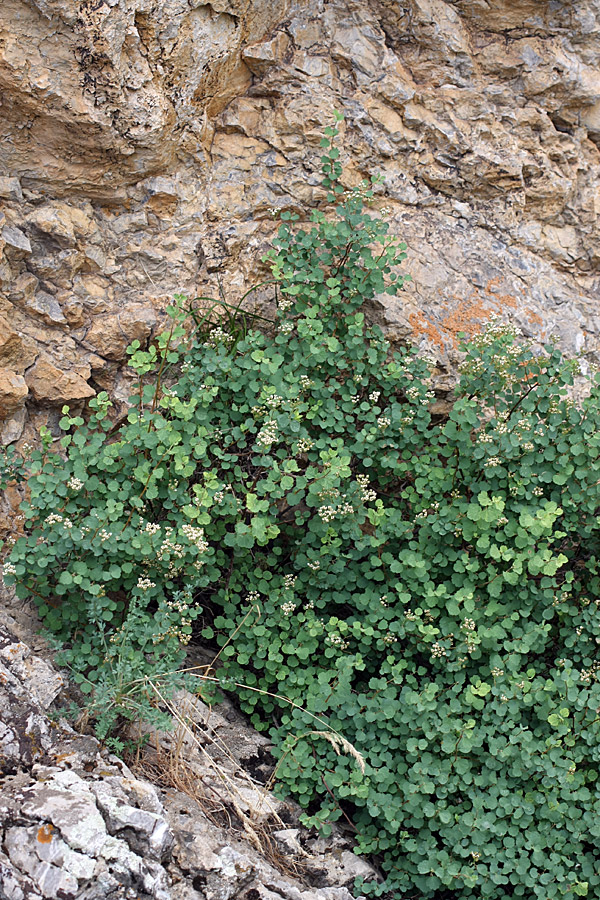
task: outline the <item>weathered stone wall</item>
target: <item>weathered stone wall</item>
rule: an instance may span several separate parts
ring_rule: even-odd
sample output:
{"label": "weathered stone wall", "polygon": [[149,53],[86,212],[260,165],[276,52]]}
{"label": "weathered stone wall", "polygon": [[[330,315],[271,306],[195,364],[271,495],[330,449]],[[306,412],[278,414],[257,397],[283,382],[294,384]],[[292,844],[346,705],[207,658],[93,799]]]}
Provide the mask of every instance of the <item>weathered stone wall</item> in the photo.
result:
{"label": "weathered stone wall", "polygon": [[409,244],[410,290],[378,312],[393,336],[412,334],[451,365],[458,331],[473,330],[494,311],[512,316],[529,335],[558,335],[567,351],[597,355],[600,316],[596,311],[599,289],[600,0],[327,0],[3,0],[0,12],[0,360],[0,428],[4,442],[23,438],[44,420],[55,430],[62,403],[82,401],[100,388],[127,396],[121,368],[128,342],[151,336],[172,293],[216,293],[216,273],[232,300],[254,281],[273,225],[269,207],[302,208],[320,195],[315,171],[319,133],[335,107],[345,113],[343,156],[351,183],[378,171],[386,178],[377,205],[390,207],[395,228]]}

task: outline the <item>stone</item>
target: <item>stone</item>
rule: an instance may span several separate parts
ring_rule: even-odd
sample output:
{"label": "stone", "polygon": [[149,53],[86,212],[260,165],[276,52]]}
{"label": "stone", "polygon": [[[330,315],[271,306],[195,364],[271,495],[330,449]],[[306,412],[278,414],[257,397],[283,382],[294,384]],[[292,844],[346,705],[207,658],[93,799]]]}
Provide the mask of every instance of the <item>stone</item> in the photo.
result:
{"label": "stone", "polygon": [[[353,900],[350,886],[356,875],[372,879],[377,875],[367,862],[354,856],[342,836],[335,831],[331,840],[317,839],[298,825],[277,831],[273,836],[294,863],[296,876],[280,872],[264,858],[256,830],[226,830],[211,822],[196,799],[173,788],[162,791],[133,774],[125,765],[101,750],[95,738],[75,733],[63,719],[51,724],[44,712],[64,682],[48,663],[35,654],[0,621],[0,759],[4,774],[0,788],[0,897],[12,900],[110,900],[115,896],[134,897],[142,895],[151,900],[233,900],[239,898],[266,900]],[[264,738],[253,732],[227,702],[214,712],[200,702],[189,712],[215,737],[225,759],[230,753],[225,741],[231,740],[231,753],[246,757],[249,746],[262,746]],[[287,816],[297,820],[300,810],[292,804],[287,807]],[[225,801],[234,814],[234,792]],[[191,702],[191,695],[182,695],[181,702]],[[282,824],[274,812],[272,822]],[[183,756],[178,765],[189,763]]]}
{"label": "stone", "polygon": [[153,309],[148,307],[137,307],[132,305],[129,309],[124,310],[121,314],[107,317],[93,325],[86,335],[86,344],[101,357],[111,360],[122,360],[125,356],[127,346],[134,340],[138,340],[142,344],[148,339],[156,322],[156,316]]}
{"label": "stone", "polygon": [[0,366],[18,369],[20,363],[22,363],[25,353],[22,337],[13,329],[6,318],[0,315]]}
{"label": "stone", "polygon": [[126,801],[126,796],[115,778],[91,786],[96,798],[96,802],[103,815],[110,834],[115,835],[126,829],[130,830],[136,837],[135,849],[139,854],[161,861],[168,855],[173,843],[173,836],[162,814],[129,805]]}
{"label": "stone", "polygon": [[10,418],[2,420],[0,417],[0,443],[3,445],[8,445],[18,440],[21,436],[24,429],[26,418],[26,409],[22,407],[12,414]]}
{"label": "stone", "polygon": [[22,407],[29,392],[25,379],[20,375],[7,368],[0,368],[0,421],[9,418]]}
{"label": "stone", "polygon": [[251,71],[253,75],[260,77],[265,74],[267,70],[276,64],[282,61],[284,57],[290,42],[289,36],[280,30],[273,39],[255,44],[245,46],[242,52],[242,58]]}
{"label": "stone", "polygon": [[31,244],[27,236],[18,227],[10,225],[5,225],[2,230],[1,235],[4,242],[13,259],[20,258],[32,252]]}
{"label": "stone", "polygon": [[81,377],[73,372],[66,372],[57,368],[46,356],[40,356],[33,367],[27,370],[25,374],[25,380],[34,399],[41,403],[56,405],[83,400],[95,395],[94,389]]}
{"label": "stone", "polygon": [[14,177],[0,176],[0,198],[6,200],[12,201],[20,203],[24,200],[20,182],[18,178]]}

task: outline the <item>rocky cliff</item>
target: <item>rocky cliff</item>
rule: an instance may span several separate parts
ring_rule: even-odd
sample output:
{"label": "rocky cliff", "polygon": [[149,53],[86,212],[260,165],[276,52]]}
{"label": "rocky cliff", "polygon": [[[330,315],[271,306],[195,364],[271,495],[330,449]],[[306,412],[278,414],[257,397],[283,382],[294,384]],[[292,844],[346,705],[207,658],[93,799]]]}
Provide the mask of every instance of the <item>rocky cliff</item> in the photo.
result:
{"label": "rocky cliff", "polygon": [[[252,732],[228,705],[220,713],[190,696],[187,706],[180,701],[177,717],[180,724],[173,733],[157,735],[152,743],[163,785],[163,790],[136,776],[126,765],[100,748],[94,738],[76,733],[50,706],[63,686],[63,677],[12,633],[1,616],[0,627],[0,899],[5,900],[229,900],[353,900],[351,888],[356,877],[372,879],[377,873],[365,860],[356,857],[339,831],[327,840],[319,839],[298,824],[299,807],[278,800],[245,769],[255,768],[266,739]],[[177,772],[189,773],[185,782]]]}
{"label": "rocky cliff", "polygon": [[558,335],[567,351],[596,355],[600,322],[596,309],[599,287],[600,4],[599,0],[402,0],[3,0],[0,16],[0,421],[4,442],[18,440],[44,421],[54,430],[62,403],[82,401],[101,388],[125,398],[122,364],[128,342],[151,336],[172,293],[217,293],[217,277],[227,297],[235,300],[256,278],[261,255],[274,228],[270,207],[302,209],[320,196],[315,170],[319,133],[335,107],[345,113],[343,155],[350,183],[379,171],[384,177],[377,204],[389,207],[394,229],[407,240],[413,286],[378,312],[393,336],[414,335],[446,364],[452,361],[458,332],[473,330],[494,311],[512,316],[529,335]]}

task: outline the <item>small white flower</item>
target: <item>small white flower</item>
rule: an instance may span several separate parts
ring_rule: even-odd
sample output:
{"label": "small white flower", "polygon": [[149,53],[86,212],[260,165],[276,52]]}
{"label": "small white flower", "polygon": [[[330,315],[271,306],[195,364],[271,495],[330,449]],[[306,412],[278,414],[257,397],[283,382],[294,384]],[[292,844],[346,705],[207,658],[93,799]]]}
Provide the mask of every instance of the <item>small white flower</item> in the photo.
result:
{"label": "small white flower", "polygon": [[45,524],[48,525],[59,524],[63,522],[63,518],[61,515],[52,513],[52,514],[48,515],[44,521]]}
{"label": "small white flower", "polygon": [[182,526],[181,530],[186,537],[187,537],[191,544],[195,545],[200,552],[205,552],[209,549],[209,545],[204,536],[204,529],[190,524],[186,524]]}
{"label": "small white flower", "polygon": [[335,518],[337,512],[337,508],[331,505],[322,505],[318,510],[318,514],[323,522],[327,523],[331,521]]}
{"label": "small white flower", "polygon": [[80,491],[84,486],[84,482],[72,475],[67,482],[67,487],[72,490],[76,491]]}
{"label": "small white flower", "polygon": [[379,399],[381,392],[379,391],[374,391],[369,394],[369,400],[370,400],[374,403],[376,403]]}
{"label": "small white flower", "polygon": [[143,590],[141,591],[146,591],[152,588],[156,587],[156,584],[146,577],[141,577],[141,575],[138,579],[137,584],[138,589]]}
{"label": "small white flower", "polygon": [[263,449],[268,449],[271,445],[277,441],[278,435],[278,425],[274,420],[270,420],[265,423],[257,436],[256,441]]}
{"label": "small white flower", "polygon": [[488,458],[484,464],[484,468],[492,468],[497,467],[501,465],[501,460],[498,456],[494,456]]}

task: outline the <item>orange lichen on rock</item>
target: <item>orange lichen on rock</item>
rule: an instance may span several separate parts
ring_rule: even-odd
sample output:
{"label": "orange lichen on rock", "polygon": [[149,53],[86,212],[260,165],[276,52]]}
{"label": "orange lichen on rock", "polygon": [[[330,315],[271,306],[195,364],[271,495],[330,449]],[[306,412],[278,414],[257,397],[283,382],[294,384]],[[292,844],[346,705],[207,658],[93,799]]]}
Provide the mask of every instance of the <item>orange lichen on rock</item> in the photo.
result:
{"label": "orange lichen on rock", "polygon": [[51,843],[53,838],[54,830],[53,826],[50,824],[46,824],[41,826],[38,830],[37,835],[37,839],[39,843],[46,844]]}
{"label": "orange lichen on rock", "polygon": [[[497,315],[508,309],[517,309],[517,299],[514,295],[498,293],[495,289],[501,280],[496,278],[489,281],[485,288],[485,299],[477,289],[466,299],[455,295],[440,304],[441,315],[438,322],[434,323],[419,310],[412,313],[408,319],[416,336],[425,338],[442,349],[449,346],[458,347],[459,334],[464,334],[469,338],[481,332],[483,326],[493,315]],[[527,314],[530,322],[538,324],[542,321],[536,313],[531,312]]]}
{"label": "orange lichen on rock", "polygon": [[482,324],[495,311],[482,302],[477,291],[471,298],[459,302],[457,306],[442,316],[439,324],[435,324],[425,317],[420,310],[410,315],[409,321],[417,337],[427,337],[432,343],[442,348],[450,344],[454,347],[458,347],[458,335],[464,333],[469,337],[481,332]]}

